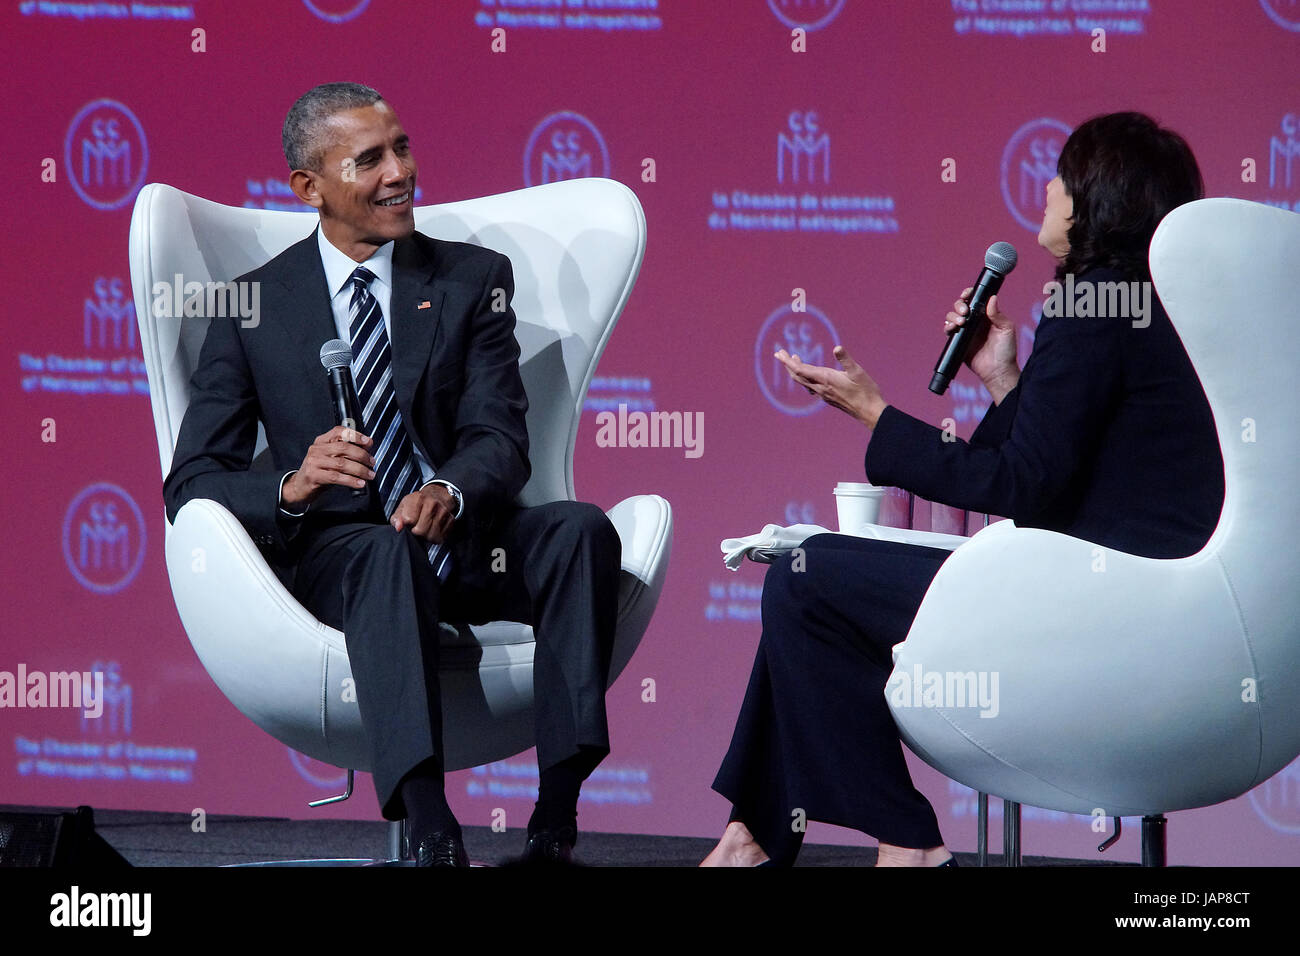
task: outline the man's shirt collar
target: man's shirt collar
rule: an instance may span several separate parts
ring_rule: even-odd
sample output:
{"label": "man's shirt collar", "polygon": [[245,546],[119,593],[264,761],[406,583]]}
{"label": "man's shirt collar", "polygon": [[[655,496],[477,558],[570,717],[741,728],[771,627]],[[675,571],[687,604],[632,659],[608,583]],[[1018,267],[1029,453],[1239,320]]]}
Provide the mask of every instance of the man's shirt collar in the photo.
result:
{"label": "man's shirt collar", "polygon": [[377,280],[391,291],[392,285],[392,263],[394,242],[390,241],[377,249],[375,253],[363,263],[358,263],[338,249],[324,236],[323,230],[318,227],[317,232],[319,247],[331,301],[342,290],[357,267],[362,265],[375,275]]}

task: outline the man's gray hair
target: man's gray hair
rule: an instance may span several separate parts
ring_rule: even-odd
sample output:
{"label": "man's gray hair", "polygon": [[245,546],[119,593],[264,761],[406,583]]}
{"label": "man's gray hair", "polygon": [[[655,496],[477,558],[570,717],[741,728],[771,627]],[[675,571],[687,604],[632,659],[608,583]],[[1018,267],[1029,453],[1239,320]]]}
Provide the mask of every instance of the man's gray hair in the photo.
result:
{"label": "man's gray hair", "polygon": [[300,97],[292,106],[286,118],[282,133],[282,148],[290,170],[303,169],[320,172],[324,155],[329,146],[325,136],[327,121],[335,114],[347,110],[371,106],[383,99],[377,91],[362,84],[350,82],[336,82],[318,85]]}

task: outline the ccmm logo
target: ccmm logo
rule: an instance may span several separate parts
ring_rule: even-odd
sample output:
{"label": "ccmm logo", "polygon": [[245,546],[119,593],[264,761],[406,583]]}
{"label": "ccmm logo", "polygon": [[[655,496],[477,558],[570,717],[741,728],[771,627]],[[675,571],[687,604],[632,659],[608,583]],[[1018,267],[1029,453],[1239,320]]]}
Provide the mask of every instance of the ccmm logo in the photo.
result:
{"label": "ccmm logo", "polygon": [[75,191],[87,204],[100,209],[115,209],[132,200],[144,182],[148,161],[148,148],[143,128],[131,111],[117,101],[102,99],[87,104],[76,115],[69,126],[65,141],[64,167]]}
{"label": "ccmm logo", "polygon": [[792,28],[800,28],[810,31],[818,30],[832,22],[842,10],[846,0],[768,0],[768,5],[774,15],[784,24]]}
{"label": "ccmm logo", "polygon": [[798,184],[801,180],[801,171],[808,184],[816,183],[819,178],[823,184],[830,182],[830,136],[821,129],[819,115],[813,111],[792,111],[787,118],[789,136],[784,132],[778,133],[777,156],[777,179],[779,183],[786,183],[788,165],[790,182]]}
{"label": "ccmm logo", "polygon": [[346,22],[356,17],[368,7],[370,0],[303,0],[306,7],[319,18],[336,23]]}
{"label": "ccmm logo", "polygon": [[1269,151],[1269,189],[1293,189],[1293,184],[1300,185],[1300,175],[1294,174],[1295,161],[1300,155],[1300,114],[1288,113],[1281,119],[1281,135],[1275,135],[1270,138]]}
{"label": "ccmm logo", "polygon": [[1300,0],[1260,0],[1262,8],[1272,20],[1280,26],[1287,30],[1300,32]]}
{"label": "ccmm logo", "polygon": [[610,173],[609,153],[604,139],[596,127],[580,114],[565,111],[550,114],[532,131],[524,152],[524,178],[526,186],[594,176],[607,178]]}
{"label": "ccmm logo", "polygon": [[346,771],[307,756],[291,748],[286,748],[289,756],[290,763],[298,774],[306,781],[323,789],[334,789],[343,786],[347,778]]}
{"label": "ccmm logo", "polygon": [[71,573],[87,589],[103,594],[115,593],[130,584],[142,565],[145,548],[145,524],[140,510],[132,498],[120,487],[105,482],[86,487],[71,502],[65,514],[62,538],[64,556]]}
{"label": "ccmm logo", "polygon": [[93,284],[94,298],[84,298],[83,315],[84,330],[83,343],[87,348],[136,348],[136,321],[134,305],[127,297],[126,283],[119,277],[97,277]]}
{"label": "ccmm logo", "polygon": [[812,365],[828,365],[833,347],[839,340],[838,334],[825,314],[811,305],[806,305],[806,311],[797,311],[790,305],[784,305],[770,314],[762,325],[755,345],[754,370],[762,395],[776,408],[787,415],[800,416],[815,413],[826,405],[818,396],[808,394],[805,389],[794,381],[774,353],[781,348]]}
{"label": "ccmm logo", "polygon": [[1057,174],[1057,164],[1062,147],[1072,131],[1070,127],[1056,119],[1040,118],[1028,122],[1013,134],[1004,150],[1001,166],[1001,186],[1004,200],[1010,212],[1021,225],[1035,233],[1040,230],[1045,202],[1045,187]]}
{"label": "ccmm logo", "polygon": [[1263,783],[1249,792],[1249,800],[1257,815],[1271,828],[1282,833],[1300,835],[1300,760],[1296,760]]}

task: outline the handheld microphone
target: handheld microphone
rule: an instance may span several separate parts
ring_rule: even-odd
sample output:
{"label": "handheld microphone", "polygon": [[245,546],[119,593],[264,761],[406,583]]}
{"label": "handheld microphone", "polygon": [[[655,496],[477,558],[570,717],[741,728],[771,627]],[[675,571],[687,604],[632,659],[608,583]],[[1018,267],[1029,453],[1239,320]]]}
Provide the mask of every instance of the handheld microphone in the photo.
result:
{"label": "handheld microphone", "polygon": [[350,365],[352,358],[351,346],[342,339],[334,339],[325,343],[320,349],[320,360],[329,377],[331,397],[337,424],[362,432],[361,414]]}
{"label": "handheld microphone", "polygon": [[[337,423],[358,432],[363,431],[359,401],[355,389],[351,366],[352,353],[349,343],[338,338],[325,342],[320,351],[320,361],[328,373],[331,397]],[[360,498],[369,492],[363,489],[352,489],[352,498]]]}
{"label": "handheld microphone", "polygon": [[974,286],[968,304],[969,309],[965,323],[949,334],[948,341],[936,365],[929,386],[930,391],[942,396],[964,362],[971,343],[978,335],[987,319],[986,306],[989,299],[998,292],[1005,277],[1014,269],[1018,257],[1015,248],[1008,242],[996,242],[986,250],[985,265]]}

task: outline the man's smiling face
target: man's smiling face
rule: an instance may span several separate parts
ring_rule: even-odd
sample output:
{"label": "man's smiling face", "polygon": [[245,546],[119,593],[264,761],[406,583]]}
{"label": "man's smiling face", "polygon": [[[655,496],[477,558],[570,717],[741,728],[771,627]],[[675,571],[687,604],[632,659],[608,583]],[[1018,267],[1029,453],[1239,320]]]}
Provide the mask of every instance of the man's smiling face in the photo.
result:
{"label": "man's smiling face", "polygon": [[381,100],[374,105],[337,112],[327,120],[324,139],[327,144],[319,171],[295,170],[292,179],[298,197],[320,210],[321,227],[330,243],[358,262],[364,261],[379,247],[392,240],[410,235],[414,230],[413,203],[417,169],[406,134],[391,107]]}

